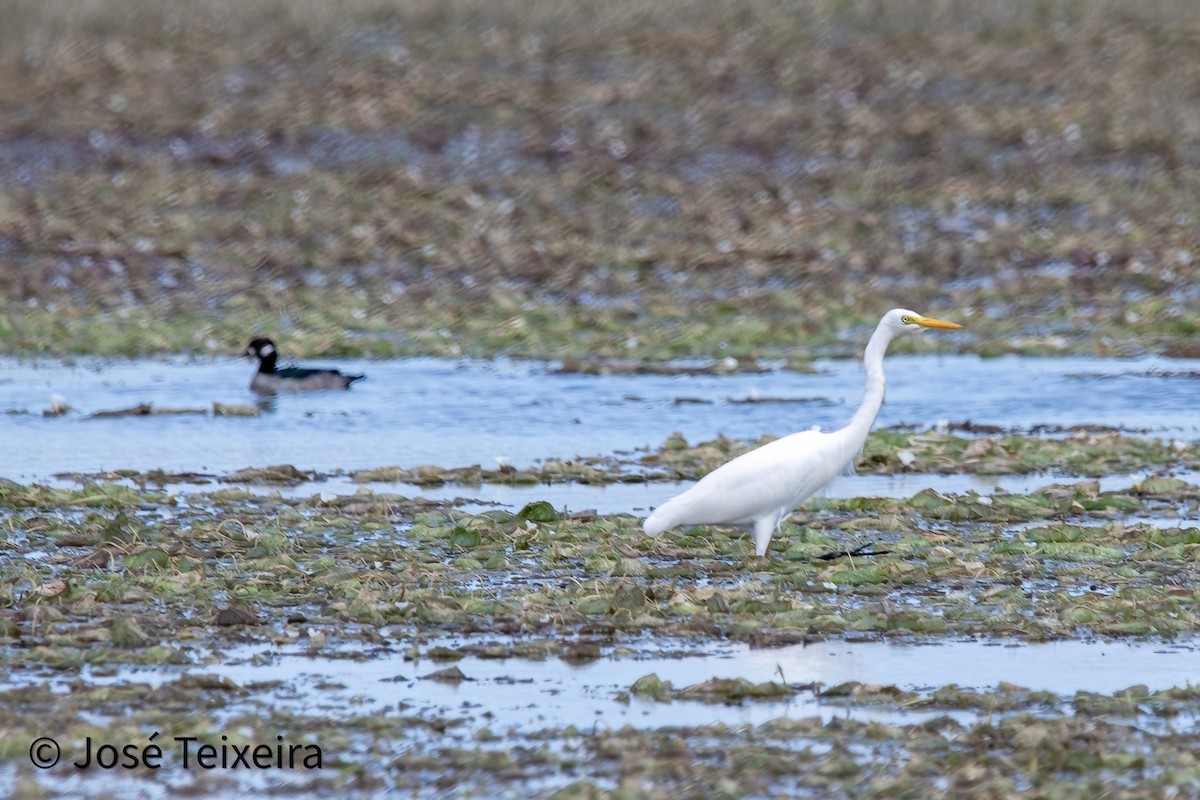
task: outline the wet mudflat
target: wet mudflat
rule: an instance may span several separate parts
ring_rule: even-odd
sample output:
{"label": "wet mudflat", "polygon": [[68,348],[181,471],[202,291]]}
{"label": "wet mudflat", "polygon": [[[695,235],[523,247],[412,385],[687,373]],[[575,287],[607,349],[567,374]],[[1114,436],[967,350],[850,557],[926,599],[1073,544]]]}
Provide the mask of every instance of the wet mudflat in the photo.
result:
{"label": "wet mudflat", "polygon": [[[1147,383],[1186,403],[1185,378],[1162,377],[1160,363],[933,358],[896,360],[888,423],[872,434],[858,472],[794,514],[767,560],[755,558],[745,533],[730,528],[686,528],[650,541],[638,529],[645,509],[770,432],[811,417],[831,427],[850,413],[855,363],[829,361],[815,377],[782,371],[749,375],[564,376],[551,367],[519,363],[362,362],[364,369],[416,397],[442,379],[491,400],[520,456],[487,463],[456,428],[422,407],[355,391],[263,403],[222,385],[229,363],[159,362],[13,365],[39,376],[0,385],[12,409],[63,383],[89,404],[57,417],[12,413],[0,419],[17,437],[39,429],[49,450],[31,455],[1,488],[3,618],[8,763],[0,777],[15,794],[186,791],[410,792],[417,796],[591,796],[621,787],[654,795],[855,792],[885,785],[910,793],[998,786],[1093,786],[1093,780],[1165,791],[1192,778],[1180,752],[1194,735],[1200,499],[1192,417],[1144,402]],[[941,414],[960,397],[915,393],[909,375],[936,375],[948,363],[996,385],[1040,368],[1045,419],[1031,420],[992,395],[990,415],[952,421]],[[25,748],[45,730],[53,727],[64,751],[81,758],[89,738],[143,744],[158,729],[174,770],[168,785],[146,767],[104,774],[31,768]],[[323,769],[198,770],[181,768],[182,747],[281,744],[321,747]],[[105,464],[150,464],[171,433],[241,441],[247,451],[197,466],[194,454],[175,452],[169,468],[97,470],[87,447],[69,445],[93,426],[116,426]],[[627,441],[589,453],[548,421],[599,409]],[[183,405],[252,405],[258,416],[129,416],[92,420],[94,411],[141,404]],[[370,460],[348,443],[379,429],[407,442]],[[825,388],[822,403],[728,403],[728,397],[812,395]],[[323,458],[285,466],[296,439],[326,444]],[[426,458],[444,440],[455,461]],[[525,398],[536,398],[542,413],[522,414]],[[713,405],[723,414],[690,416]]]}
{"label": "wet mudflat", "polygon": [[[245,791],[284,784],[311,793],[408,789],[420,796],[578,792],[617,786],[635,765],[665,796],[720,777],[729,793],[853,791],[884,779],[915,792],[945,785],[1104,780],[1166,787],[1191,779],[1179,756],[1195,724],[1195,529],[1174,515],[1195,520],[1200,487],[1162,478],[1123,492],[1102,492],[1087,482],[1028,495],[931,496],[875,504],[853,499],[801,513],[804,528],[787,526],[784,551],[765,564],[750,556],[746,538],[711,529],[647,542],[629,517],[560,518],[546,507],[473,515],[395,495],[357,494],[308,502],[228,490],[174,496],[93,483],[78,491],[5,487],[5,517],[21,534],[8,541],[5,709],[9,740],[24,744],[51,727],[76,755],[88,736],[138,743],[155,730],[212,743],[287,741],[320,745],[331,771],[184,773],[176,744],[174,786],[191,791]],[[12,746],[11,787],[40,786],[85,795],[148,790],[158,777],[140,769],[104,777],[31,773]],[[868,536],[885,556],[838,557]],[[963,768],[949,777],[932,769],[930,748]]]}
{"label": "wet mudflat", "polygon": [[899,303],[926,312],[955,309],[969,325],[959,341],[924,346],[988,353],[1196,356],[1198,135],[1191,94],[1194,16],[1185,2],[1154,0],[1133,10],[1020,2],[1015,8],[905,4],[881,12],[870,3],[823,0],[802,6],[770,0],[723,8],[691,1],[671,10],[616,3],[581,14],[548,0],[390,6],[359,0],[336,15],[314,7],[280,16],[273,0],[167,8],[149,0],[110,0],[63,17],[36,0],[15,0],[0,46],[0,80],[10,112],[0,123],[0,255],[0,350],[10,353],[219,353],[243,346],[252,332],[279,336],[296,355],[463,355],[660,362],[679,357],[788,358],[852,353],[882,311]]}
{"label": "wet mudflat", "polygon": [[[84,5],[8,0],[0,45],[0,353],[47,359],[0,362],[0,795],[19,797],[307,796],[312,797],[1174,797],[1195,795],[1198,499],[1196,383],[1200,168],[1194,8],[1174,0],[1130,4],[861,2],[854,0],[566,4],[553,0],[306,4],[102,0]],[[858,471],[792,517],[767,561],[754,558],[743,532],[711,527],[643,539],[639,518],[706,470],[772,435],[844,422],[862,387],[855,358],[880,313],[898,304],[967,324],[957,337],[896,342],[887,403]],[[249,365],[223,360],[86,361],[77,355],[222,357],[265,333],[289,356],[368,373],[352,392],[261,402],[247,393]],[[70,767],[104,746],[136,749],[134,765]]]}

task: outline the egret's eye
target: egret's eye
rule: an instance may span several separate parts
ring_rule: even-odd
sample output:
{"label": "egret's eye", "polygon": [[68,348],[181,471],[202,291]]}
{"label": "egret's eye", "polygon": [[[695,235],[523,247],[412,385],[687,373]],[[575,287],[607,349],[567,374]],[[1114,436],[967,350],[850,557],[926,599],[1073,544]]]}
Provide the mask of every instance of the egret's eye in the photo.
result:
{"label": "egret's eye", "polygon": [[914,321],[911,316],[906,315],[902,317],[902,323],[907,324],[912,324]]}

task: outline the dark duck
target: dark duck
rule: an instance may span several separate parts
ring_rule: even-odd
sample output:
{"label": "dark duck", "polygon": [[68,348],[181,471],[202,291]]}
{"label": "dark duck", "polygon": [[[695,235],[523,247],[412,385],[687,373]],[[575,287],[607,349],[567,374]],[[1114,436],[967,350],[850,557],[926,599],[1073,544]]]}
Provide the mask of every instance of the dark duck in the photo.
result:
{"label": "dark duck", "polygon": [[253,391],[266,394],[285,392],[348,388],[354,381],[364,379],[364,375],[343,374],[337,369],[305,368],[293,366],[282,368],[276,367],[278,355],[274,342],[268,338],[255,338],[249,344],[242,355],[259,359],[259,369],[252,379],[250,387]]}

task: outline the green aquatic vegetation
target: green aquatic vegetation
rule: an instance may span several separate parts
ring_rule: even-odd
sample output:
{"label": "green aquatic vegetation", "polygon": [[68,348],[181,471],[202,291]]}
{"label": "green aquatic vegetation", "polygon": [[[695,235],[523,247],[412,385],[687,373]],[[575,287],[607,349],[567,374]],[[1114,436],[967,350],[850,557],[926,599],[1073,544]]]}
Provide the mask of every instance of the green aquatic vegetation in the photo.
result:
{"label": "green aquatic vegetation", "polygon": [[842,568],[830,571],[821,575],[828,582],[838,586],[860,586],[864,584],[875,584],[882,583],[888,580],[888,576],[883,569],[876,565],[862,568]]}
{"label": "green aquatic vegetation", "polygon": [[912,702],[918,697],[917,693],[902,690],[894,686],[888,685],[865,684],[857,681],[851,681],[820,689],[816,694],[824,700],[849,705],[862,705],[907,704]]}
{"label": "green aquatic vegetation", "polygon": [[456,527],[451,531],[450,538],[450,543],[452,547],[464,549],[469,549],[477,547],[482,544],[482,537],[479,531],[475,530],[471,530],[463,527]]}
{"label": "green aquatic vegetation", "polygon": [[481,482],[514,485],[530,485],[542,483],[574,482],[588,484],[600,484],[640,478],[623,472],[613,459],[594,458],[571,461],[547,461],[535,468],[519,470],[506,466],[495,469],[485,469],[479,466],[448,468],[426,465],[409,468],[385,467],[359,470],[352,473],[352,479],[359,483],[380,482],[405,483],[420,486],[438,486],[451,483],[477,487]]}
{"label": "green aquatic vegetation", "polygon": [[[1170,442],[1140,438],[1118,433],[1080,433],[1059,440],[1014,434],[998,438],[967,438],[937,431],[911,432],[884,429],[872,431],[854,468],[860,473],[940,472],[944,473],[1015,474],[1052,470],[1076,475],[1099,475],[1153,467],[1200,467],[1200,452],[1195,448],[1181,448]],[[672,479],[698,479],[728,460],[772,440],[770,436],[751,442],[738,442],[724,437],[692,446],[677,433],[656,450],[640,458],[642,466],[667,469]],[[1149,478],[1140,490],[1148,494],[1179,492],[1188,486],[1177,479]]]}
{"label": "green aquatic vegetation", "polygon": [[289,464],[256,468],[245,468],[220,478],[221,482],[237,483],[241,482],[250,483],[274,483],[292,485],[312,480],[315,475],[311,472],[305,472]]}
{"label": "green aquatic vegetation", "polygon": [[518,518],[532,522],[554,522],[559,519],[559,515],[550,503],[543,501],[534,501],[524,506],[517,514]]}
{"label": "green aquatic vegetation", "polygon": [[34,484],[29,486],[6,482],[0,484],[0,507],[29,507],[58,509],[80,507],[94,507],[116,510],[137,506],[141,501],[158,502],[163,505],[169,505],[171,501],[163,494],[139,491],[134,488],[113,483],[88,483],[78,489],[63,489]]}
{"label": "green aquatic vegetation", "polygon": [[714,678],[707,681],[681,688],[672,696],[681,700],[698,700],[702,702],[734,703],[746,700],[776,700],[796,695],[799,690],[787,685],[771,681],[756,683],[743,679]]}
{"label": "green aquatic vegetation", "polygon": [[125,569],[131,572],[144,572],[159,571],[171,568],[172,564],[172,557],[165,551],[158,548],[146,548],[125,557],[124,562]]}
{"label": "green aquatic vegetation", "polygon": [[1175,478],[1154,476],[1146,479],[1135,487],[1140,494],[1151,495],[1173,496],[1185,492],[1193,495],[1198,488],[1181,479]]}
{"label": "green aquatic vegetation", "polygon": [[1099,527],[1064,524],[1046,525],[1026,529],[1021,532],[1021,538],[1028,541],[1043,543],[1075,543],[1082,542],[1095,538],[1108,538],[1108,532],[1105,528]]}
{"label": "green aquatic vegetation", "polygon": [[[141,657],[137,641],[178,629],[199,640],[215,635],[203,629],[234,603],[260,624],[235,626],[240,635],[267,640],[301,617],[311,625],[339,625],[334,640],[358,640],[383,624],[410,631],[537,630],[562,638],[597,629],[616,635],[693,636],[696,631],[766,644],[849,634],[873,636],[1014,635],[1037,639],[1069,637],[1086,630],[1117,636],[1200,632],[1193,590],[1164,588],[1194,586],[1198,533],[1114,519],[1114,498],[1134,505],[1139,519],[1179,507],[1177,486],[1169,494],[1103,493],[1092,483],[1049,487],[1030,495],[920,494],[910,499],[882,499],[865,510],[861,502],[833,499],[803,510],[785,526],[773,557],[755,560],[745,532],[705,526],[648,539],[630,515],[568,517],[545,503],[531,504],[523,513],[466,514],[448,505],[362,491],[348,497],[285,498],[225,489],[170,497],[125,486],[89,485],[78,491],[9,486],[0,515],[8,554],[45,551],[41,560],[7,559],[0,564],[0,597],[11,610],[4,634],[28,642],[27,658],[57,663],[134,661]],[[102,496],[112,508],[78,504]],[[1097,510],[1085,509],[1079,498],[1096,500]]]}
{"label": "green aquatic vegetation", "polygon": [[[1144,468],[1148,466],[1194,466],[1199,463],[1195,451],[1190,448],[1179,449],[1169,442],[1136,438],[1115,432],[1074,434],[1060,440],[1013,434],[997,438],[989,437],[970,439],[933,431],[918,433],[876,430],[868,440],[858,469],[868,471],[947,471],[986,474],[1004,474],[1034,472],[1052,469],[1073,474],[1098,475]],[[917,460],[907,466],[898,457],[903,450]]]}
{"label": "green aquatic vegetation", "polygon": [[652,673],[638,678],[629,688],[628,693],[633,696],[643,697],[663,702],[669,702],[675,691],[670,681],[663,681],[656,674]]}
{"label": "green aquatic vegetation", "polygon": [[1078,562],[1119,562],[1125,559],[1125,553],[1119,548],[1087,543],[1061,542],[1045,542],[1038,545],[1034,554],[1045,558]]}

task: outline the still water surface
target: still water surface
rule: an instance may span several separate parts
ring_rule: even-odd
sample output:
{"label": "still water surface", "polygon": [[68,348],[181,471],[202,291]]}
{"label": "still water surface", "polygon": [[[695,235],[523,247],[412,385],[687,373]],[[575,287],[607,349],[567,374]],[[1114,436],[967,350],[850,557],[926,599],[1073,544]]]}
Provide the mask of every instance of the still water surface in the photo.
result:
{"label": "still water surface", "polygon": [[[200,668],[125,668],[105,677],[84,674],[93,683],[133,681],[156,685],[185,671],[216,673],[244,686],[262,681],[283,681],[271,705],[336,714],[349,706],[365,713],[400,704],[424,716],[465,720],[467,732],[480,727],[528,732],[546,728],[637,725],[757,724],[780,717],[844,716],[885,721],[913,721],[913,712],[857,706],[846,708],[806,691],[786,700],[721,704],[681,701],[663,703],[622,696],[638,678],[652,673],[679,689],[715,678],[743,678],[752,682],[816,683],[825,688],[849,681],[922,690],[953,684],[975,690],[994,689],[1001,681],[1070,698],[1077,690],[1110,694],[1139,683],[1154,691],[1197,683],[1197,641],[1187,639],[1171,643],[1065,641],[1032,645],[1010,641],[954,640],[930,645],[832,641],[778,648],[752,648],[740,643],[695,647],[691,655],[667,657],[655,654],[571,664],[558,660],[464,658],[455,664],[467,678],[458,684],[423,679],[447,664],[403,661],[399,652],[360,660],[307,655],[303,647],[246,646],[220,664]],[[469,640],[451,637],[444,643],[459,646]]]}
{"label": "still water surface", "polygon": [[[284,463],[324,471],[392,465],[496,466],[498,459],[522,467],[547,458],[606,455],[659,445],[676,430],[693,443],[719,435],[748,439],[817,427],[828,430],[844,425],[860,400],[863,378],[857,360],[816,361],[817,375],[783,371],[735,376],[589,376],[557,374],[546,364],[505,360],[457,362],[427,359],[329,361],[325,364],[369,375],[350,390],[277,397],[259,417],[166,416],[87,419],[91,413],[149,403],[158,408],[212,409],[212,403],[251,405],[263,401],[248,390],[251,365],[235,360],[174,360],[57,362],[0,359],[0,476],[23,481],[44,480],[55,473],[122,469],[226,472],[245,467]],[[907,424],[925,428],[947,420],[1023,429],[1035,426],[1108,425],[1191,442],[1200,437],[1198,361],[1159,359],[1126,360],[898,356],[887,360],[888,396],[877,426]],[[74,409],[64,417],[41,417],[56,394]],[[787,401],[741,403],[752,398]]]}

